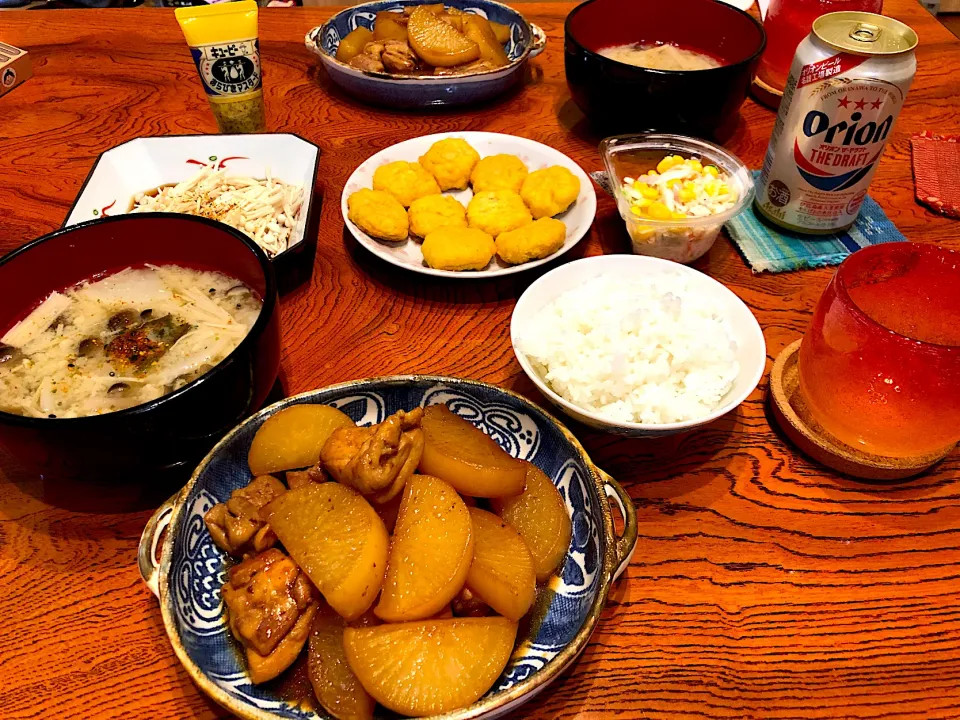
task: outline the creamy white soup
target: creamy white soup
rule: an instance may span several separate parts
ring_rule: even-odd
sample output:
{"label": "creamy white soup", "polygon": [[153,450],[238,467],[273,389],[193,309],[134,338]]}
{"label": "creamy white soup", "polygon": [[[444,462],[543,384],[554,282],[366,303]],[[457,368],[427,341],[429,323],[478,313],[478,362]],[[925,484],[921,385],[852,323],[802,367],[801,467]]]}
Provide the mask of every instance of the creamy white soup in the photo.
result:
{"label": "creamy white soup", "polygon": [[261,311],[262,301],[244,284],[223,274],[169,265],[129,269],[53,293],[0,338],[0,410],[30,417],[77,417],[109,413],[138,405],[168,394],[206,373],[233,351],[250,331]]}
{"label": "creamy white soup", "polygon": [[684,71],[710,69],[718,67],[722,64],[710,56],[687,49],[668,44],[643,44],[636,43],[609,47],[601,50],[598,53],[610,59],[627,64],[651,69]]}

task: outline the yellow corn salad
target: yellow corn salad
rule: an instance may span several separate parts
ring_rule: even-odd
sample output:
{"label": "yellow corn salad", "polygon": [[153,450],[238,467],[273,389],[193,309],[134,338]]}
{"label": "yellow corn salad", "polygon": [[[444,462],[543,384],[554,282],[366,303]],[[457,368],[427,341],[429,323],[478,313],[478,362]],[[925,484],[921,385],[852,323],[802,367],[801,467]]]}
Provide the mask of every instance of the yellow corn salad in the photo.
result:
{"label": "yellow corn salad", "polygon": [[724,212],[736,205],[738,198],[737,188],[730,176],[713,165],[704,165],[696,158],[684,158],[678,155],[667,155],[658,163],[657,168],[637,178],[625,177],[621,190],[630,203],[630,211],[638,218],[657,220],[679,220],[709,216]]}

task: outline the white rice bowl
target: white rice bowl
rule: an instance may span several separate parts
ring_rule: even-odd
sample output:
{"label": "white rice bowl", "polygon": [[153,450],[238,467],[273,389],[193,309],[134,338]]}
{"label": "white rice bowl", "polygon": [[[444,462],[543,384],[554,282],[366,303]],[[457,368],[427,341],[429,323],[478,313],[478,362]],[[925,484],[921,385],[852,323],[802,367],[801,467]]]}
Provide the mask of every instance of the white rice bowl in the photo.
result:
{"label": "white rice bowl", "polygon": [[700,420],[715,411],[733,386],[740,369],[731,324],[704,295],[697,294],[689,279],[679,274],[665,274],[633,282],[614,285],[599,277],[564,293],[538,311],[517,345],[558,395],[580,407],[614,422],[658,424]]}

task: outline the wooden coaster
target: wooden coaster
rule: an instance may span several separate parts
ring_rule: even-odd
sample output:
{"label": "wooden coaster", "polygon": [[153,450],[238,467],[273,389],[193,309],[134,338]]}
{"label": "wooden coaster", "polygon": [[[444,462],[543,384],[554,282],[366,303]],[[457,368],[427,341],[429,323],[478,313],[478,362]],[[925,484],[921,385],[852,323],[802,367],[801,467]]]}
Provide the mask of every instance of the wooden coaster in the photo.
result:
{"label": "wooden coaster", "polygon": [[755,77],[751,87],[751,95],[760,103],[775,110],[778,109],[783,97],[783,91],[775,89],[764,82],[758,77]]}
{"label": "wooden coaster", "polygon": [[801,341],[797,340],[783,350],[777,358],[770,375],[769,396],[771,407],[778,423],[790,439],[803,451],[817,461],[840,472],[856,477],[874,480],[897,480],[915,475],[931,467],[949,454],[953,448],[919,456],[896,458],[865,453],[840,441],[823,429],[810,413],[800,392],[798,362]]}

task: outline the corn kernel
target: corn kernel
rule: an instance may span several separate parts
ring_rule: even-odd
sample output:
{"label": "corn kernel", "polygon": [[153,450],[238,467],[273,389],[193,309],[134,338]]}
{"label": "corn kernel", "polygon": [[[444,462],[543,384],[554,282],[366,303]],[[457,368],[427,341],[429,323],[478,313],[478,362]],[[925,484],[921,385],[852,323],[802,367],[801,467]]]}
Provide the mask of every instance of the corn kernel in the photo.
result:
{"label": "corn kernel", "polygon": [[651,200],[646,198],[641,198],[635,201],[634,200],[634,205],[639,208],[647,208],[651,204]]}
{"label": "corn kernel", "polygon": [[725,195],[729,193],[729,188],[725,183],[721,183],[718,188],[718,194],[721,195]]}
{"label": "corn kernel", "polygon": [[717,167],[713,165],[708,165],[704,167],[704,172],[714,177],[715,178],[719,176],[719,172]]}
{"label": "corn kernel", "polygon": [[647,172],[647,176],[652,177],[657,177],[658,175],[657,171],[655,170],[651,170]]}
{"label": "corn kernel", "polygon": [[671,211],[663,203],[656,201],[651,203],[651,204],[647,210],[648,215],[654,219],[663,220],[667,220],[671,219]]}
{"label": "corn kernel", "polygon": [[672,189],[681,184],[681,180],[675,178],[667,181],[666,186],[668,189]]}
{"label": "corn kernel", "polygon": [[711,180],[704,183],[704,189],[708,195],[713,196],[717,194],[718,185],[715,181]]}
{"label": "corn kernel", "polygon": [[655,199],[659,197],[659,190],[655,187],[647,185],[643,185],[640,189],[641,194],[645,198],[651,199]]}
{"label": "corn kernel", "polygon": [[668,155],[659,162],[656,169],[659,173],[663,173],[679,164],[683,162],[683,159],[678,156],[672,156]]}
{"label": "corn kernel", "polygon": [[686,214],[682,212],[673,212],[672,214],[672,218],[675,219],[682,220],[687,218]]}
{"label": "corn kernel", "polygon": [[693,159],[687,162],[690,169],[697,173],[702,173],[703,169],[702,163],[699,160]]}
{"label": "corn kernel", "polygon": [[637,206],[635,205],[631,207],[631,211],[634,215],[639,216],[643,214],[641,209]]}
{"label": "corn kernel", "polygon": [[679,192],[679,199],[681,202],[688,203],[693,202],[696,198],[696,192],[692,189],[687,189],[685,188]]}
{"label": "corn kernel", "polygon": [[640,242],[649,242],[655,239],[656,231],[652,228],[648,226],[638,226],[631,229],[631,235],[634,240]]}
{"label": "corn kernel", "polygon": [[682,186],[684,190],[695,190],[695,186],[694,182],[690,181],[685,181]]}

